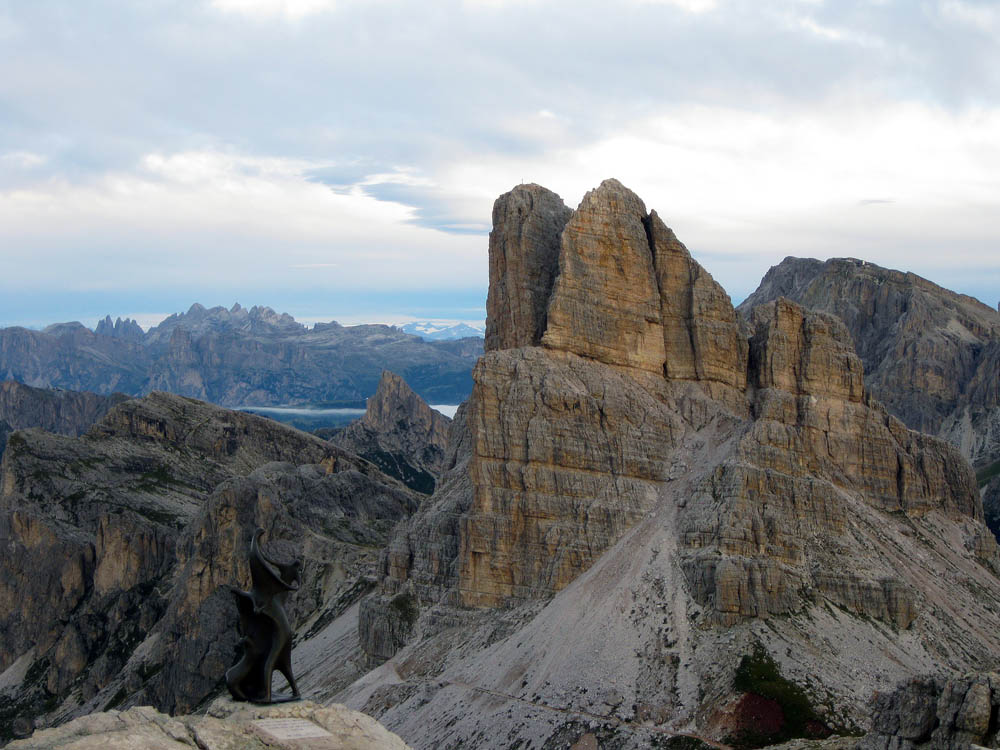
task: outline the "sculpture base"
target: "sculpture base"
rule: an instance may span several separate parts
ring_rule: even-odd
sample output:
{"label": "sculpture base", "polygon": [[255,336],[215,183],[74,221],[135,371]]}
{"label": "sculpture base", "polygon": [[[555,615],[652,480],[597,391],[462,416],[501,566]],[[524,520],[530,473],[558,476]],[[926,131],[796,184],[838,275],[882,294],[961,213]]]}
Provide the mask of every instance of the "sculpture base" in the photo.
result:
{"label": "sculpture base", "polygon": [[247,702],[257,705],[270,705],[290,702],[294,702],[302,700],[301,696],[297,696],[285,694],[272,694],[272,699],[269,701],[255,699],[251,699]]}

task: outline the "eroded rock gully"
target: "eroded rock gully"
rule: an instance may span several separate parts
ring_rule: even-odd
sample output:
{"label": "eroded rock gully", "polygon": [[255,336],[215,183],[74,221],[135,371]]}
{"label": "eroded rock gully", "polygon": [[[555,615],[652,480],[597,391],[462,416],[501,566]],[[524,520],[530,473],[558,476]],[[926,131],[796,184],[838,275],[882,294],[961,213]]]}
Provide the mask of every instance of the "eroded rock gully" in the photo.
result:
{"label": "eroded rock gully", "polygon": [[808,685],[820,715],[830,728],[862,726],[870,693],[918,671],[977,669],[997,660],[1000,636],[981,625],[1000,609],[997,545],[985,527],[973,471],[955,448],[936,438],[910,431],[869,395],[850,334],[840,320],[779,298],[741,320],[725,294],[661,220],[618,181],[607,180],[570,213],[553,193],[533,184],[498,198],[490,241],[491,289],[486,353],[475,369],[473,395],[453,423],[447,471],[435,493],[395,534],[380,562],[378,591],[362,603],[359,638],[373,665],[390,660],[341,695],[351,704],[372,711],[416,746],[441,746],[491,737],[498,747],[555,736],[558,719],[454,687],[463,683],[535,703],[610,716],[624,723],[695,728],[722,739],[732,725],[733,675],[741,655],[763,647],[789,678]]}

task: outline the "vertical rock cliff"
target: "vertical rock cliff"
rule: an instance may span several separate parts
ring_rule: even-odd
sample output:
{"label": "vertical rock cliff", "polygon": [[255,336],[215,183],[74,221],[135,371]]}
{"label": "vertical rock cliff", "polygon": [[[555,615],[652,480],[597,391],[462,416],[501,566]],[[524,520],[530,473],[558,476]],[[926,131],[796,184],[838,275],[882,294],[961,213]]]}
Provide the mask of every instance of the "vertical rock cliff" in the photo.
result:
{"label": "vertical rock cliff", "polygon": [[524,185],[496,200],[493,211],[493,230],[490,235],[490,284],[487,301],[486,351],[537,345],[546,328],[547,309],[557,267],[561,234],[572,212],[556,194],[538,185]]}
{"label": "vertical rock cliff", "polygon": [[[83,392],[34,388],[12,380],[0,382],[0,423],[6,423],[9,431],[35,427],[54,433],[73,436],[82,434],[109,411],[112,407],[128,399],[126,395],[117,393],[106,396],[88,392]],[[6,436],[0,427],[0,456],[6,443]]]}

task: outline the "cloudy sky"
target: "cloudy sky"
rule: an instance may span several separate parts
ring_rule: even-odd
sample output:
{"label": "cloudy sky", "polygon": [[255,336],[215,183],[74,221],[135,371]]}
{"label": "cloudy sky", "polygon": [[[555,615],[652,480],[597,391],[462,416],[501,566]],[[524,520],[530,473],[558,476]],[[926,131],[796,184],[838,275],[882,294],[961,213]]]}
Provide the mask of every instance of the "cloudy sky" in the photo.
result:
{"label": "cloudy sky", "polygon": [[0,0],[0,326],[133,315],[145,324],[192,304],[266,304],[305,320],[400,321],[410,318],[483,320],[487,282],[487,236],[493,199],[520,182],[538,182],[558,192],[571,207],[604,178],[618,177],[656,210],[738,303],[769,267],[787,255],[830,257],[848,255],[915,272],[996,305],[1000,290],[1000,4],[967,0],[628,0],[620,2],[498,0]]}

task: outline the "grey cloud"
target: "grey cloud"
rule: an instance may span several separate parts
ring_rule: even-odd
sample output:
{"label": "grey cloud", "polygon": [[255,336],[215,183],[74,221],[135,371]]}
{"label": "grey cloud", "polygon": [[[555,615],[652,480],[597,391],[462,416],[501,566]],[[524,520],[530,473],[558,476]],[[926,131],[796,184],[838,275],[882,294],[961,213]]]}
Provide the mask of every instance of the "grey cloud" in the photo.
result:
{"label": "grey cloud", "polygon": [[364,186],[364,191],[369,195],[379,200],[396,202],[415,208],[414,224],[454,234],[486,235],[492,227],[482,216],[472,216],[462,213],[455,195],[436,188],[387,183]]}
{"label": "grey cloud", "polygon": [[[499,11],[472,10],[458,2],[394,5],[390,19],[383,4],[345,4],[296,24],[258,23],[214,12],[196,4],[39,0],[7,10],[22,32],[7,41],[8,53],[0,65],[3,148],[49,152],[53,164],[74,174],[130,163],[143,152],[218,146],[325,161],[428,165],[458,151],[529,156],[551,145],[528,134],[511,134],[504,123],[546,109],[555,111],[569,122],[567,138],[586,143],[631,120],[686,101],[778,109],[846,88],[879,89],[892,96],[920,96],[956,106],[999,99],[992,47],[978,31],[944,18],[934,4],[842,2],[813,6],[792,2],[721,2],[716,11],[691,16],[669,5],[581,3],[516,4]],[[886,44],[870,48],[815,36],[795,22],[808,14],[818,24],[884,39]]]}

